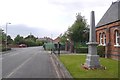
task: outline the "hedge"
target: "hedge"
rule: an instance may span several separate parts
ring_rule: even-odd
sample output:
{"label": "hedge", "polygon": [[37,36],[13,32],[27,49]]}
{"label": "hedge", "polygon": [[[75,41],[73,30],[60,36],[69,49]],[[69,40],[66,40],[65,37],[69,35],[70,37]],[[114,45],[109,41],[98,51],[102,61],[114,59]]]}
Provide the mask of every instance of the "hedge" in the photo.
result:
{"label": "hedge", "polygon": [[55,49],[54,44],[52,43],[45,43],[44,45],[44,49],[47,50]]}
{"label": "hedge", "polygon": [[[105,57],[105,46],[97,46],[97,54],[101,57]],[[88,47],[78,47],[80,48],[76,48],[76,53],[88,53]]]}
{"label": "hedge", "polygon": [[4,51],[8,50],[7,51],[12,49],[9,47],[7,47],[7,50],[5,45],[0,45],[0,52]]}
{"label": "hedge", "polygon": [[76,53],[88,53],[88,47],[78,47],[80,48],[76,48]]}
{"label": "hedge", "polygon": [[105,57],[105,46],[97,46],[97,54],[101,57]]}
{"label": "hedge", "polygon": [[6,51],[11,50],[11,48],[7,48],[6,50],[6,48],[2,48],[1,50],[0,48],[0,52],[4,51],[8,50]]}

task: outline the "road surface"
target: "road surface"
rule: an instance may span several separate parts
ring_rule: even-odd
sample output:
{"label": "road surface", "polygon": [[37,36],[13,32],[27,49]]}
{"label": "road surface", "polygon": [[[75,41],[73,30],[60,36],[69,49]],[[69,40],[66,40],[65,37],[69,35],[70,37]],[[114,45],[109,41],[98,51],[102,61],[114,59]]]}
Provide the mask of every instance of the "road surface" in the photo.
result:
{"label": "road surface", "polygon": [[11,50],[13,51],[8,51],[7,53],[2,55],[2,77],[5,78],[57,78],[57,74],[50,55],[48,52],[44,51],[42,47],[30,47],[28,48],[15,48]]}

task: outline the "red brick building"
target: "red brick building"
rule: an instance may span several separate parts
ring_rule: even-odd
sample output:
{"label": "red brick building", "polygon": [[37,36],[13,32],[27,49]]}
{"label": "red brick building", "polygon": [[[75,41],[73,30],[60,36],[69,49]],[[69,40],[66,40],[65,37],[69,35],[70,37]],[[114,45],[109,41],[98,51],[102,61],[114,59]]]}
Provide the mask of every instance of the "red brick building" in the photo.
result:
{"label": "red brick building", "polygon": [[96,33],[97,41],[99,44],[100,45],[105,46],[105,53],[106,57],[112,58],[115,59],[119,59],[120,61],[120,0],[117,1],[112,3],[111,5],[104,15],[98,23],[96,27]]}
{"label": "red brick building", "polygon": [[60,37],[58,37],[52,41],[54,42],[55,43],[56,43],[60,42]]}

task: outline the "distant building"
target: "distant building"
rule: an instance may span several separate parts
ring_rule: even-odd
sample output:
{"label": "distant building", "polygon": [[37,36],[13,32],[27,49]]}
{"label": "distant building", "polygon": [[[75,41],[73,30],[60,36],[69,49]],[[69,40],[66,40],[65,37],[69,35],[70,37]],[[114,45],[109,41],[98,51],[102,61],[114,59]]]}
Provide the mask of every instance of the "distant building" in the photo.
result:
{"label": "distant building", "polygon": [[98,23],[96,27],[96,31],[97,41],[99,44],[100,45],[105,46],[105,48],[106,52],[105,50],[106,57],[107,57],[115,59],[120,59],[120,0],[117,1],[112,3],[111,5],[104,15]]}
{"label": "distant building", "polygon": [[54,39],[53,42],[56,43],[60,42],[60,37],[58,37]]}
{"label": "distant building", "polygon": [[54,40],[48,37],[43,37],[45,38],[38,38],[37,40],[48,42],[52,42]]}

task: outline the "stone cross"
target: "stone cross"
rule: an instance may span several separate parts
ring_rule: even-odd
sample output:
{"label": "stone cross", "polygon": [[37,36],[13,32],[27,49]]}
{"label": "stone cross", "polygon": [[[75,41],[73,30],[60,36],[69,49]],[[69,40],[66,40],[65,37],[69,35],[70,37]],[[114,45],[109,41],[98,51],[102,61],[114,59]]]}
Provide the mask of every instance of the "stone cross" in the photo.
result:
{"label": "stone cross", "polygon": [[91,18],[90,29],[89,38],[89,42],[87,43],[88,45],[88,54],[86,60],[86,64],[85,62],[84,67],[91,68],[99,68],[100,66],[99,59],[99,55],[97,55],[97,47],[98,43],[96,42],[96,38],[95,25],[95,20],[94,11],[92,11],[91,14]]}

